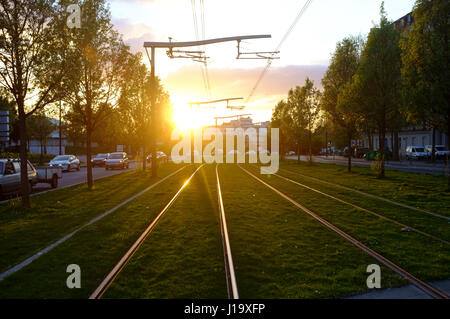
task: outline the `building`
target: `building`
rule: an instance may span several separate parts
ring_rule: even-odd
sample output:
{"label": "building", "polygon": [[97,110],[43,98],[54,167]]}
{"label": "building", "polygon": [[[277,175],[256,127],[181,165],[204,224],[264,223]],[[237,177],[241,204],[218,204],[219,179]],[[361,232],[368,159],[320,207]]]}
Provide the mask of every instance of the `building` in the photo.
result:
{"label": "building", "polygon": [[411,12],[406,15],[395,21],[394,22],[395,27],[401,32],[404,32],[411,29],[413,22],[414,24],[414,20],[413,13]]}
{"label": "building", "polygon": [[[407,146],[420,146],[424,147],[428,145],[432,145],[433,137],[433,131],[422,127],[416,126],[410,126],[399,131],[398,139],[399,151],[400,155],[404,157]],[[435,137],[436,145],[447,145],[447,140],[448,138],[445,133],[440,132],[436,130]],[[386,137],[385,144],[388,149],[393,151],[393,140],[392,136],[388,133]],[[376,151],[379,149],[379,136],[373,136],[373,145]],[[362,142],[362,147],[369,148],[370,143],[366,135]]]}
{"label": "building", "polygon": [[[47,138],[46,145],[41,145],[41,142],[39,140],[33,139],[29,141],[28,146],[29,152],[35,154],[40,154],[43,147],[46,154],[59,155],[59,128],[58,130],[59,124],[59,120],[48,118],[56,128]],[[69,143],[64,135],[62,138],[62,145],[61,149],[62,155],[65,155],[65,150]],[[13,147],[18,145],[11,141],[6,146]]]}

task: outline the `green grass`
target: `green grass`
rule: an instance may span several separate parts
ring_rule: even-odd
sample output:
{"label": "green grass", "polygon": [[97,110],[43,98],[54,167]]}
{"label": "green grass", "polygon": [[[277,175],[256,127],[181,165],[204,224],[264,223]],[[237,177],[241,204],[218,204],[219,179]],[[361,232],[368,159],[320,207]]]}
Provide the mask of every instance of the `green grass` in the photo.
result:
{"label": "green grass", "polygon": [[106,293],[104,298],[190,298],[200,299],[209,298],[227,298],[227,292],[220,229],[214,166],[210,165],[201,169],[180,196],[176,203],[166,214],[139,250]]}
{"label": "green grass", "polygon": [[329,164],[323,164],[315,163],[311,165],[294,161],[286,161],[281,163],[280,168],[289,170],[352,188],[389,199],[450,217],[450,194],[447,190],[447,177],[442,175],[433,175],[412,173],[386,170],[386,177],[382,179],[377,179],[375,171],[369,168],[357,167],[352,167],[352,174],[346,173],[348,168]]}
{"label": "green grass", "polygon": [[[260,183],[253,179],[235,165],[220,167],[222,189],[232,251],[241,298],[337,298],[367,291],[366,280],[368,275],[365,270],[369,264],[378,264],[374,259],[313,219]],[[383,288],[405,284],[404,280],[382,266],[382,284]]]}
{"label": "green grass", "polygon": [[174,164],[168,164],[161,167],[159,178],[152,178],[150,172],[132,171],[116,175],[96,181],[93,190],[89,190],[85,184],[75,186],[38,195],[32,197],[32,209],[23,209],[18,201],[11,201],[0,205],[0,273],[25,259],[99,215],[114,207],[135,194],[173,172],[181,167]]}
{"label": "green grass", "polygon": [[[236,165],[220,165],[219,169],[226,215],[238,285],[241,298],[340,298],[368,291],[366,267],[370,264],[380,263],[248,175]],[[133,257],[106,293],[104,298],[226,298],[226,287],[219,221],[215,174],[215,165],[208,165],[200,170]],[[85,228],[63,243],[21,270],[0,282],[0,298],[87,298],[193,172],[193,165],[99,221]],[[24,211],[13,204],[0,205],[0,265],[12,265],[91,219],[155,182],[150,176],[130,172],[98,181],[95,190],[91,191],[79,186],[33,197],[34,210]],[[450,278],[450,250],[446,245],[413,232],[402,232],[398,226],[273,176],[261,176],[256,167],[249,165],[245,167],[316,213],[421,279],[434,280]],[[389,198],[388,188],[398,187],[403,179],[407,182],[406,193],[414,193],[414,184],[421,175],[406,173],[388,172],[388,178],[381,180],[375,178],[369,169],[349,175],[336,166],[324,165],[300,165],[290,162],[281,166],[287,169]],[[444,238],[449,238],[448,223],[441,219],[393,205],[284,172],[280,174],[382,214]],[[443,213],[438,207],[447,207],[446,200],[432,193],[439,187],[440,180],[426,175],[416,196],[423,208]],[[67,289],[66,284],[66,266],[77,263],[81,268],[81,289]],[[403,286],[407,282],[382,265],[382,288]],[[181,166],[168,165],[161,168],[161,176],[167,175]],[[395,199],[409,205],[416,205],[400,193]],[[423,199],[428,197],[442,205],[435,207]]]}
{"label": "green grass", "polygon": [[[0,298],[88,298],[95,289],[123,255],[179,189],[192,172],[192,168],[187,168],[123,207],[99,221],[85,228],[69,239],[32,263],[0,282]],[[81,289],[68,289],[66,285],[67,276],[66,269],[69,264],[78,264],[81,269]]]}
{"label": "green grass", "polygon": [[[427,281],[450,278],[450,246],[414,232],[402,232],[401,227],[372,215],[365,213],[294,184],[273,176],[263,176],[264,180],[298,202],[360,241],[370,248],[381,254],[409,272],[421,279]],[[253,166],[247,168],[254,173],[258,173],[258,169]],[[424,223],[436,217],[425,215]],[[450,237],[447,228],[447,233],[441,235],[446,238]],[[448,222],[441,220],[440,222],[448,227]],[[367,202],[372,201],[378,202],[373,199],[366,199]],[[362,206],[368,206],[363,203]]]}
{"label": "green grass", "polygon": [[[450,227],[448,222],[444,219],[422,212],[413,210],[380,200],[362,195],[356,193],[352,191],[343,189],[327,184],[291,173],[283,170],[278,173],[280,175],[335,197],[371,211],[406,225],[448,241],[450,241]],[[293,187],[306,190],[305,188],[292,184]],[[368,214],[359,210],[362,217]],[[313,169],[309,168],[308,173],[312,173]],[[352,206],[346,206],[351,210]],[[325,198],[320,195],[317,197]]]}

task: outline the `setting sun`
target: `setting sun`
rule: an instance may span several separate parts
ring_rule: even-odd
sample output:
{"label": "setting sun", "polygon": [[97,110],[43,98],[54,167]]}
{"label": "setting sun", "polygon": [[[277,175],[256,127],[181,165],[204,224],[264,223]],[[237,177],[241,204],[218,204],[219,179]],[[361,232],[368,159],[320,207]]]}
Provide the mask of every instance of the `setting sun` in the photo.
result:
{"label": "setting sun", "polygon": [[174,104],[173,113],[173,119],[175,124],[177,128],[182,129],[198,128],[214,124],[214,110],[199,108],[196,106],[191,107],[188,103],[178,102]]}

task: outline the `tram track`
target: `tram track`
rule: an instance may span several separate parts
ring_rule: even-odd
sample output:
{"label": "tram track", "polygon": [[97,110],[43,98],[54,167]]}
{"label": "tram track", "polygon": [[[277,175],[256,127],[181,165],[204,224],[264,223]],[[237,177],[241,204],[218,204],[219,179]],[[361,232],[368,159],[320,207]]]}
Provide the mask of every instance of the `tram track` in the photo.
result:
{"label": "tram track", "polygon": [[433,298],[440,299],[447,299],[449,298],[448,294],[434,287],[414,276],[388,259],[368,247],[361,242],[346,233],[334,225],[305,207],[276,188],[262,180],[241,166],[238,165],[243,171],[256,180],[304,212],[312,217],[326,227],[339,235],[374,258],[399,275],[407,280],[413,285],[425,293]]}
{"label": "tram track", "polygon": [[400,226],[422,235],[427,237],[441,242],[447,245],[450,245],[450,242],[446,240],[433,235],[422,231],[415,228],[392,219],[375,212],[362,207],[341,199],[334,196],[301,183],[278,174],[274,174],[274,176],[309,190],[344,204],[372,215]]}
{"label": "tram track", "polygon": [[224,255],[225,270],[227,282],[228,298],[231,299],[239,299],[238,287],[236,280],[230,242],[228,234],[228,231],[225,213],[219,176],[218,169],[218,163],[216,166],[216,172],[217,190],[218,198],[219,210],[221,229],[222,240]]}
{"label": "tram track", "polygon": [[330,182],[314,177],[306,175],[300,173],[285,169],[280,168],[280,172],[281,171],[306,178],[320,183],[338,188],[356,193],[363,196],[368,197],[382,201],[390,204],[409,209],[414,211],[423,213],[446,220],[450,222],[450,217],[449,217],[423,209],[415,207],[402,203],[391,200],[383,197],[368,193],[352,188],[338,184]]}
{"label": "tram track", "polygon": [[104,294],[109,287],[114,281],[120,273],[124,268],[128,262],[138,250],[140,246],[141,246],[157,224],[165,214],[172,206],[178,198],[183,191],[188,185],[192,179],[196,174],[204,165],[199,166],[189,178],[181,187],[178,191],[152,222],[134,243],[129,249],[122,257],[119,261],[107,275],[100,284],[94,291],[90,296],[89,299],[100,299]]}

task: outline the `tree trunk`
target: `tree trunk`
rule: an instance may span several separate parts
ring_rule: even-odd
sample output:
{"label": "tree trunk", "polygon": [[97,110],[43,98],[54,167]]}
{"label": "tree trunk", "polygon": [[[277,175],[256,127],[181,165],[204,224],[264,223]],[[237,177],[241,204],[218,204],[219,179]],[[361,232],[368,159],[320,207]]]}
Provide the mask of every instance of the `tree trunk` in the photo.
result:
{"label": "tree trunk", "polygon": [[398,161],[400,160],[399,153],[399,145],[398,141],[399,139],[399,135],[398,130],[395,130],[394,133],[393,150],[393,156],[394,161]]}
{"label": "tree trunk", "polygon": [[[450,150],[450,110],[449,108],[449,112],[447,115],[447,134],[446,138],[447,150]],[[449,192],[450,190],[450,173],[449,169],[450,163],[450,156],[447,156],[446,161],[446,166],[448,174],[448,183],[447,188]]]}
{"label": "tree trunk", "polygon": [[380,169],[377,176],[379,178],[383,178],[385,175],[385,141],[386,135],[384,127],[381,131],[381,132],[379,135],[379,144],[381,159],[381,164]]}
{"label": "tree trunk", "polygon": [[92,156],[91,144],[92,142],[92,107],[89,101],[88,102],[86,106],[87,112],[86,139],[87,144],[86,147],[87,177],[88,189],[92,189],[94,184],[92,170],[91,156]]}
{"label": "tree trunk", "polygon": [[145,154],[146,154],[145,150],[145,146],[143,146],[142,149],[142,159],[143,171],[147,170],[146,169],[146,158]]}
{"label": "tree trunk", "polygon": [[297,143],[297,150],[298,162],[302,161],[301,160],[300,145],[300,138]]}
{"label": "tree trunk", "polygon": [[432,132],[432,147],[431,156],[431,160],[433,163],[436,159],[435,152],[436,154],[436,129],[437,128],[433,127]]}
{"label": "tree trunk", "polygon": [[312,133],[310,130],[308,133],[309,152],[309,163],[312,164]]}
{"label": "tree trunk", "polygon": [[41,165],[43,164],[44,152],[44,146],[42,138],[40,141],[40,155],[39,164]]}
{"label": "tree trunk", "polygon": [[351,153],[352,147],[351,143],[352,139],[351,136],[348,136],[348,173],[351,173],[352,169],[352,160],[351,155],[352,151]]}
{"label": "tree trunk", "polygon": [[86,132],[86,141],[87,143],[86,148],[87,176],[88,188],[91,189],[93,188],[93,181],[92,166],[91,159],[92,155],[91,144],[92,140],[91,138],[92,134],[91,129],[88,125]]}
{"label": "tree trunk", "polygon": [[368,133],[369,143],[369,150],[371,150],[371,152],[374,148],[373,138],[373,134],[370,132]]}
{"label": "tree trunk", "polygon": [[18,123],[19,128],[20,144],[19,148],[20,150],[20,155],[21,177],[21,187],[22,195],[21,193],[22,205],[25,208],[30,208],[30,193],[28,176],[27,159],[28,161],[27,146],[26,121],[23,103],[18,103],[19,118]]}

